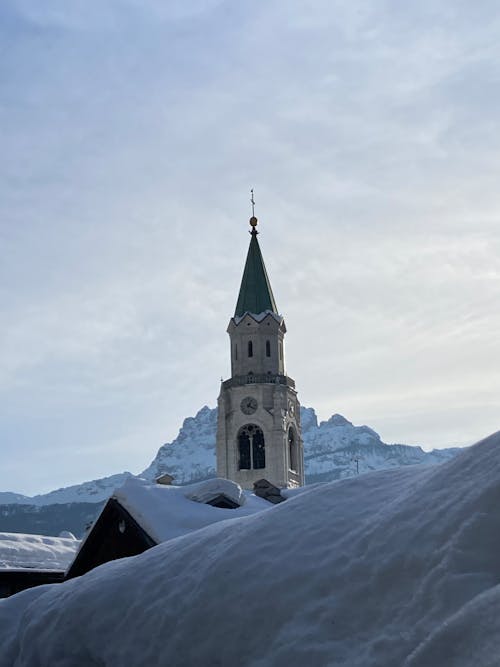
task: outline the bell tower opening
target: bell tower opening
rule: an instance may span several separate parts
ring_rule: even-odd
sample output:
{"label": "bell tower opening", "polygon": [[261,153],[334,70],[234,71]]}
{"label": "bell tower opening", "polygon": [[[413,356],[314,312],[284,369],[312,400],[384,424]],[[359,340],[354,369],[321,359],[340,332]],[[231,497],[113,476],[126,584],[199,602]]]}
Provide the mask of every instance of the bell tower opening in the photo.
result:
{"label": "bell tower opening", "polygon": [[239,470],[265,469],[265,441],[263,432],[261,428],[252,424],[248,424],[241,428],[237,435],[239,463]]}

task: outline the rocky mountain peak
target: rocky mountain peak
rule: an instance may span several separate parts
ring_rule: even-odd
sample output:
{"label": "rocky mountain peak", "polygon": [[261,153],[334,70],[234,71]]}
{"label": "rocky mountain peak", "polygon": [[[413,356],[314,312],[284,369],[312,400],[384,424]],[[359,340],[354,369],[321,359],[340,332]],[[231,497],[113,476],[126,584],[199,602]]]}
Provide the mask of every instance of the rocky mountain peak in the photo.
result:
{"label": "rocky mountain peak", "polygon": [[[420,448],[403,445],[389,445],[383,442],[378,433],[366,425],[356,426],[338,412],[319,424],[314,408],[301,407],[301,421],[304,444],[306,483],[350,477],[360,472],[417,463],[437,463],[452,457],[457,450],[441,450],[429,453]],[[217,409],[204,406],[195,416],[185,419],[177,437],[173,441],[162,446],[150,466],[141,475],[152,480],[166,471],[175,476],[175,484],[185,484],[212,477],[216,475],[215,449],[217,418]]]}
{"label": "rocky mountain peak", "polygon": [[354,425],[350,422],[343,416],[341,414],[335,413],[325,422],[321,422],[321,424],[329,424],[335,426],[352,426]]}

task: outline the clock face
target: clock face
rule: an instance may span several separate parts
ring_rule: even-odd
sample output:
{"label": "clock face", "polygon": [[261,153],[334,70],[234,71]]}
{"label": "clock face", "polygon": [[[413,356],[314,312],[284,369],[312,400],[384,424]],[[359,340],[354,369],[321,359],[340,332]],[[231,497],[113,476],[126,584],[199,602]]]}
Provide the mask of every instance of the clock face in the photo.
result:
{"label": "clock face", "polygon": [[240,406],[243,413],[247,415],[253,414],[257,410],[258,404],[256,399],[252,397],[245,397],[241,402]]}

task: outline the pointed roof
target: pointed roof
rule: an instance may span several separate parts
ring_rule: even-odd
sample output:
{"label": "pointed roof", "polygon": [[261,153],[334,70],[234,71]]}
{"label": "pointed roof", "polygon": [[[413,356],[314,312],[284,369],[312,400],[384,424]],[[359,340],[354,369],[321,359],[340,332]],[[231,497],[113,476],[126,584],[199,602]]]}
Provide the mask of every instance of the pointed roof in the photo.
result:
{"label": "pointed roof", "polygon": [[257,238],[258,231],[254,228],[257,222],[255,218],[255,225],[251,222],[252,226],[251,239],[241,284],[234,317],[241,317],[246,312],[257,314],[268,311],[278,314],[278,312],[260,248]]}

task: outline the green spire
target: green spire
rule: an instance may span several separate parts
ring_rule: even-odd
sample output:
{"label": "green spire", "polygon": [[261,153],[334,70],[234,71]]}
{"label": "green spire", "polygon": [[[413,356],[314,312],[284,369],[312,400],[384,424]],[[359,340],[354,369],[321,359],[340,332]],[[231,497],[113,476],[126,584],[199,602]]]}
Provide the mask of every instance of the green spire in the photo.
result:
{"label": "green spire", "polygon": [[277,308],[257,238],[258,233],[256,229],[257,220],[253,215],[250,221],[252,227],[250,244],[246,261],[235,312],[235,317],[243,316],[246,311],[251,313],[258,314],[268,310],[278,314]]}

